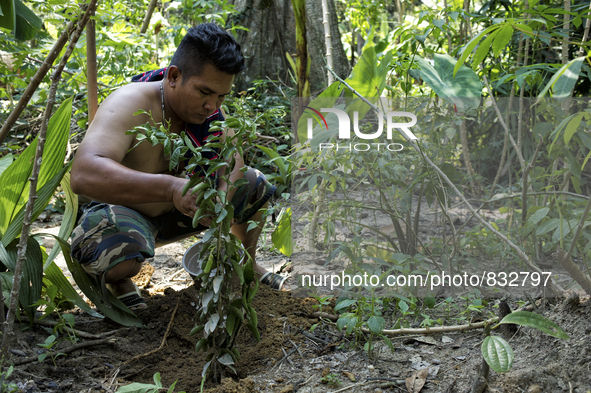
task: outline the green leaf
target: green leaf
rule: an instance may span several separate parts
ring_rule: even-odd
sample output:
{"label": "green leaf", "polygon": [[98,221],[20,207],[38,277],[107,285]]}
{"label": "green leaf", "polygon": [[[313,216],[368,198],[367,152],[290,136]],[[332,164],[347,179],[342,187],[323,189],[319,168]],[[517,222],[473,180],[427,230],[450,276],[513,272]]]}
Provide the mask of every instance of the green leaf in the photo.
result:
{"label": "green leaf", "polygon": [[548,214],[550,209],[546,207],[538,210],[533,214],[530,217],[527,221],[528,225],[534,225],[536,224],[544,218]]}
{"label": "green leaf", "polygon": [[237,317],[235,313],[230,312],[227,314],[226,327],[227,334],[231,336],[233,334],[236,320]]}
{"label": "green leaf", "polygon": [[0,26],[9,30],[14,30],[16,26],[16,17],[14,0],[0,0],[0,6],[2,10],[2,16],[0,16]]}
{"label": "green leaf", "polygon": [[545,222],[536,229],[536,235],[539,236],[551,231],[557,228],[560,222],[560,220],[556,218],[549,220]]}
{"label": "green leaf", "polygon": [[291,207],[282,209],[280,220],[272,234],[271,237],[273,244],[281,253],[289,257],[293,251],[292,237],[291,216]]}
{"label": "green leaf", "polygon": [[508,24],[497,30],[500,32],[496,36],[492,46],[493,48],[493,52],[495,56],[499,56],[502,50],[506,48],[512,37],[513,33],[513,26]]}
{"label": "green leaf", "polygon": [[572,137],[575,133],[580,124],[582,119],[586,114],[586,112],[582,112],[575,115],[568,124],[565,129],[564,138],[565,144],[568,145]]}
{"label": "green leaf", "polygon": [[251,324],[250,323],[246,325],[257,342],[260,341],[260,334],[257,328]]}
{"label": "green leaf", "polygon": [[[0,236],[3,236],[11,221],[12,217],[16,214],[19,203],[20,197],[28,181],[33,165],[33,160],[37,143],[36,138],[19,156],[0,176],[0,183],[2,186],[0,189]],[[6,246],[10,241],[2,243]]]}
{"label": "green leaf", "polygon": [[540,93],[536,102],[536,103],[540,102],[540,99],[544,97],[551,88],[554,93],[553,97],[560,98],[569,97],[579,77],[581,67],[586,57],[579,57],[572,60],[560,68],[552,77],[548,83]]}
{"label": "green leaf", "polygon": [[522,311],[516,311],[504,317],[499,324],[516,324],[535,328],[551,336],[564,339],[569,339],[569,337],[564,330],[560,328],[557,324],[541,315],[532,312]]}
{"label": "green leaf", "polygon": [[227,366],[229,365],[233,365],[234,364],[234,360],[233,360],[231,355],[227,353],[221,356],[217,359],[219,363],[220,363]]}
{"label": "green leaf", "polygon": [[159,390],[157,386],[152,384],[137,383],[134,383],[121,387],[115,393],[155,393]]}
{"label": "green leaf", "polygon": [[493,41],[499,32],[499,30],[496,30],[487,37],[479,46],[473,58],[472,63],[472,68],[476,70],[481,63],[482,63],[486,56],[489,52]]}
{"label": "green leaf", "polygon": [[102,292],[78,262],[72,260],[70,256],[70,247],[68,243],[58,237],[56,239],[62,249],[63,254],[67,265],[75,281],[79,288],[95,305],[105,316],[124,326],[134,326],[139,327],[143,326],[141,320],[118,299],[109,292],[109,297],[110,305],[107,304],[103,298]]}
{"label": "green leaf", "polygon": [[4,170],[8,168],[13,161],[14,159],[14,155],[13,157],[12,153],[10,153],[4,156],[5,157],[0,158],[0,176]]}
{"label": "green leaf", "polygon": [[454,75],[453,71],[456,64],[456,60],[448,55],[435,54],[434,67],[428,62],[419,56],[416,57],[421,70],[420,76],[435,92],[439,97],[451,103],[456,105],[458,111],[464,112],[471,108],[477,107],[480,103],[482,84],[475,72],[463,65],[459,67],[458,72]]}
{"label": "green leaf", "polygon": [[[67,166],[62,169],[61,172],[57,173],[53,179],[45,184],[37,193],[37,198],[34,205],[32,215],[32,221],[36,219],[43,211],[53,196],[57,187],[65,173],[69,171],[71,162]],[[1,241],[5,245],[20,235],[24,219],[25,213],[26,205],[23,205],[15,216],[14,216]]]}
{"label": "green leaf", "polygon": [[375,334],[380,334],[383,330],[385,326],[385,319],[379,316],[373,316],[371,317],[370,317],[367,323],[370,331]]}
{"label": "green leaf", "polygon": [[[318,110],[325,108],[332,107],[343,91],[344,87],[339,81],[335,81],[316,98],[309,103],[308,107]],[[311,110],[307,110],[298,120],[297,127],[297,133],[300,143],[303,143],[308,140],[307,133],[307,119],[310,117],[307,113]]]}
{"label": "green leaf", "polygon": [[503,339],[497,336],[489,336],[484,339],[481,348],[483,357],[491,368],[498,373],[508,372],[511,368],[514,356],[510,345]]}
{"label": "green leaf", "polygon": [[500,25],[493,25],[483,31],[471,39],[466,45],[462,51],[461,56],[454,67],[453,72],[454,78],[460,67],[463,65],[467,58],[474,49],[480,40],[487,34],[494,31],[500,27]]}
{"label": "green leaf", "polygon": [[352,305],[357,303],[357,301],[352,299],[347,299],[340,302],[334,307],[334,311],[336,312],[340,312],[342,310],[346,310]]}
{"label": "green leaf", "polygon": [[42,20],[30,9],[19,0],[14,0],[15,10],[15,18],[16,22],[15,37],[19,40],[29,40],[35,38],[38,31],[42,28],[43,24]]}

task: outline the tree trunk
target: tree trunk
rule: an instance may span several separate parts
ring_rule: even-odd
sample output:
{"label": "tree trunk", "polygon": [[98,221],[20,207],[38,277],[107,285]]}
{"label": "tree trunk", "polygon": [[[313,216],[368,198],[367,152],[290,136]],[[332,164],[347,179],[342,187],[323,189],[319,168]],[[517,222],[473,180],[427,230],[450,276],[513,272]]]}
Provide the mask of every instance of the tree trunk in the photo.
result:
{"label": "tree trunk", "polygon": [[[246,69],[236,77],[235,82],[238,91],[246,89],[252,80],[270,78],[292,85],[289,75],[291,68],[286,58],[286,52],[294,58],[296,53],[295,30],[295,19],[290,0],[229,0],[228,4],[234,4],[238,13],[233,18],[234,22],[247,27],[250,31],[238,31],[236,38],[241,45],[243,53],[246,59]],[[306,5],[308,53],[311,59],[310,74],[310,85],[313,96],[322,90],[326,84],[325,54],[326,50],[325,35],[322,22],[322,10],[320,1],[313,1],[307,0]],[[334,68],[338,75],[347,78],[351,70],[341,42],[341,36],[338,28],[336,10],[333,0],[327,0],[330,14],[330,29],[333,51]]]}

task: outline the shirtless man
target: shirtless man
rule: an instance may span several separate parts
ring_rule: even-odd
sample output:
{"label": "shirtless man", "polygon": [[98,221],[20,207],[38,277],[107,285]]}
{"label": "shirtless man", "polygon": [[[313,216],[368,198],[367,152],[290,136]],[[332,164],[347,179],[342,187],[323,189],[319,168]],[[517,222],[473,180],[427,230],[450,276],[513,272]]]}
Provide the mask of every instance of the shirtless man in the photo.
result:
{"label": "shirtless man", "polygon": [[[205,229],[209,219],[201,221],[198,228],[192,228],[191,221],[197,209],[195,202],[197,195],[182,195],[182,189],[188,181],[187,176],[169,172],[162,145],[142,143],[135,147],[137,140],[125,132],[150,121],[147,115],[134,115],[140,108],[151,114],[155,123],[169,122],[171,132],[195,131],[191,137],[206,139],[210,121],[224,119],[220,106],[231,90],[234,76],[244,68],[244,61],[239,46],[231,35],[213,24],[202,24],[190,29],[179,46],[167,70],[160,72],[161,82],[131,83],[113,92],[101,105],[78,150],[72,167],[71,186],[74,192],[96,201],[87,206],[72,236],[72,255],[97,282],[107,283],[109,290],[131,308],[145,308],[146,304],[131,280],[140,270],[143,260],[154,256],[154,247],[192,235]],[[249,180],[250,194],[247,211],[256,211],[265,206],[275,189],[258,170],[250,169],[246,172],[239,171],[245,165],[239,155],[229,178],[233,181],[244,176]],[[261,232],[260,226],[247,232],[248,220],[260,221],[263,213],[259,211],[251,217],[240,217],[231,231],[240,239],[254,261],[257,241]],[[281,288],[284,279],[267,271],[255,263],[255,271],[262,281],[277,289]]]}

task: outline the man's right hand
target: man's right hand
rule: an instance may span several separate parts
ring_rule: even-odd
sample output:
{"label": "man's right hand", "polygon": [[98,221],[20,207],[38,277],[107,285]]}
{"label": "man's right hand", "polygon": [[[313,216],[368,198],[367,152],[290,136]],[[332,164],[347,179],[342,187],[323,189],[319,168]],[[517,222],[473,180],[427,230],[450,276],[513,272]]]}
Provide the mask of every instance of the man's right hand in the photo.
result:
{"label": "man's right hand", "polygon": [[[175,208],[183,214],[193,218],[198,208],[195,204],[198,194],[192,195],[189,190],[184,196],[182,195],[185,184],[189,181],[188,179],[176,178],[172,186],[172,197]],[[207,227],[209,227],[212,221],[212,217],[205,217],[198,221],[201,224]]]}

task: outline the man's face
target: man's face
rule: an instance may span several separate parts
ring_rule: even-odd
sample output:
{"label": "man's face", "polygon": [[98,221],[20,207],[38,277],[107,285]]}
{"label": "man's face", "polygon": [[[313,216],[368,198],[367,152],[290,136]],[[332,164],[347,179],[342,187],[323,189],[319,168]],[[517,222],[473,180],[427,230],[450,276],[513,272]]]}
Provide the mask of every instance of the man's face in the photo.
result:
{"label": "man's face", "polygon": [[172,95],[171,105],[175,115],[182,121],[193,124],[201,124],[213,113],[219,108],[224,100],[226,95],[230,93],[234,77],[235,76],[218,70],[211,64],[205,64],[200,75],[196,76],[192,76],[187,80],[183,80],[183,73],[177,78]]}

